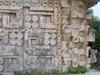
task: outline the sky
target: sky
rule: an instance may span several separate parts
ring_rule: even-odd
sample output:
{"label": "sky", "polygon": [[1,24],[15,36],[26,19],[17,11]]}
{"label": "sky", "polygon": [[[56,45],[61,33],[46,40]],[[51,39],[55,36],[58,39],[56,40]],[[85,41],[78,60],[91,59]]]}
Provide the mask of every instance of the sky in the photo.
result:
{"label": "sky", "polygon": [[98,16],[99,19],[100,17],[100,1],[98,4],[92,7],[92,8],[94,12],[93,14],[96,16]]}

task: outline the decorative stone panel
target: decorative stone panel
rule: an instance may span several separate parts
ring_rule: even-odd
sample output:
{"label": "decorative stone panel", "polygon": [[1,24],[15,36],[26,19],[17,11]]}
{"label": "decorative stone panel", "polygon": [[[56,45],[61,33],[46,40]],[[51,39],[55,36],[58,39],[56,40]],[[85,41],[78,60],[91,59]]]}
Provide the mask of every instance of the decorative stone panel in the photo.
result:
{"label": "decorative stone panel", "polygon": [[[76,67],[80,65],[81,66],[85,66],[89,67],[90,58],[88,57],[89,51],[88,42],[94,42],[95,40],[95,30],[93,29],[88,25],[87,24],[87,20],[91,18],[92,14],[91,10],[87,10],[87,9],[90,5],[88,1],[84,0],[0,0],[0,72],[7,71],[19,71],[35,69],[50,71],[55,69],[61,71],[65,71],[66,69],[67,68],[71,66]],[[94,0],[90,1],[93,2],[93,1]]]}

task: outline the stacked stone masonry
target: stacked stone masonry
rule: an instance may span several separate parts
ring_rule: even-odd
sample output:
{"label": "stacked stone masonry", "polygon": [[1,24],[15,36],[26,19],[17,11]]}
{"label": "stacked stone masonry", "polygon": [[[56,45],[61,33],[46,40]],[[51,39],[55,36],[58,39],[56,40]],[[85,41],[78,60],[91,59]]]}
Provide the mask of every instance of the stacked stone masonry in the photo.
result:
{"label": "stacked stone masonry", "polygon": [[0,0],[0,72],[12,70],[13,71],[19,71],[35,69],[50,71],[55,69],[61,71],[65,71],[66,69],[67,68],[71,66],[75,67],[80,66],[87,66],[87,69],[90,65],[89,66],[90,61],[89,54],[90,47],[88,46],[88,42],[94,42],[95,40],[95,30],[90,27],[87,23],[87,20],[91,19],[92,13],[92,11],[87,9],[88,7],[88,2],[85,1],[87,0]]}

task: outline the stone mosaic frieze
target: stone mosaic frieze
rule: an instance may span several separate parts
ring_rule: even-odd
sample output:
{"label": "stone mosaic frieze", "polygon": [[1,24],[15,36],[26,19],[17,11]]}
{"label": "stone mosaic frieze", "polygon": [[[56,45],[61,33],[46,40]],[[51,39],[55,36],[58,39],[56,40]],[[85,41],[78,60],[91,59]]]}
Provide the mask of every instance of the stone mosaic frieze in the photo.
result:
{"label": "stone mosaic frieze", "polygon": [[95,30],[90,27],[87,23],[87,20],[91,19],[92,13],[92,11],[87,9],[89,7],[85,6],[89,3],[83,0],[0,0],[0,72],[12,70],[13,71],[19,71],[35,69],[50,71],[55,69],[61,71],[65,71],[67,67],[74,66],[72,67],[83,66],[90,67],[89,63],[90,63],[91,58],[89,56],[89,51],[90,49],[88,45],[88,42],[94,42],[95,40]]}

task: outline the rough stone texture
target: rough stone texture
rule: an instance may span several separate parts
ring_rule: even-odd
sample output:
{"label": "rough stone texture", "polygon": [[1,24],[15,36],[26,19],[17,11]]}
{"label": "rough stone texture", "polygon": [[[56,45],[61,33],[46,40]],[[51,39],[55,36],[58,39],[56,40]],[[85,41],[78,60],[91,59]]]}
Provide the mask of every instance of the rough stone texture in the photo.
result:
{"label": "rough stone texture", "polygon": [[87,19],[91,19],[92,13],[91,9],[90,11],[86,9],[92,5],[89,4],[93,3],[93,4],[98,2],[100,0],[0,0],[0,71],[20,71],[34,69],[45,70],[50,71],[56,69],[60,71],[64,71],[70,66],[77,67],[78,65],[83,66],[83,65],[87,66],[87,69],[90,65],[88,64],[90,63],[89,52],[88,42],[94,42],[95,40],[95,30],[94,30],[88,25],[87,24]]}

